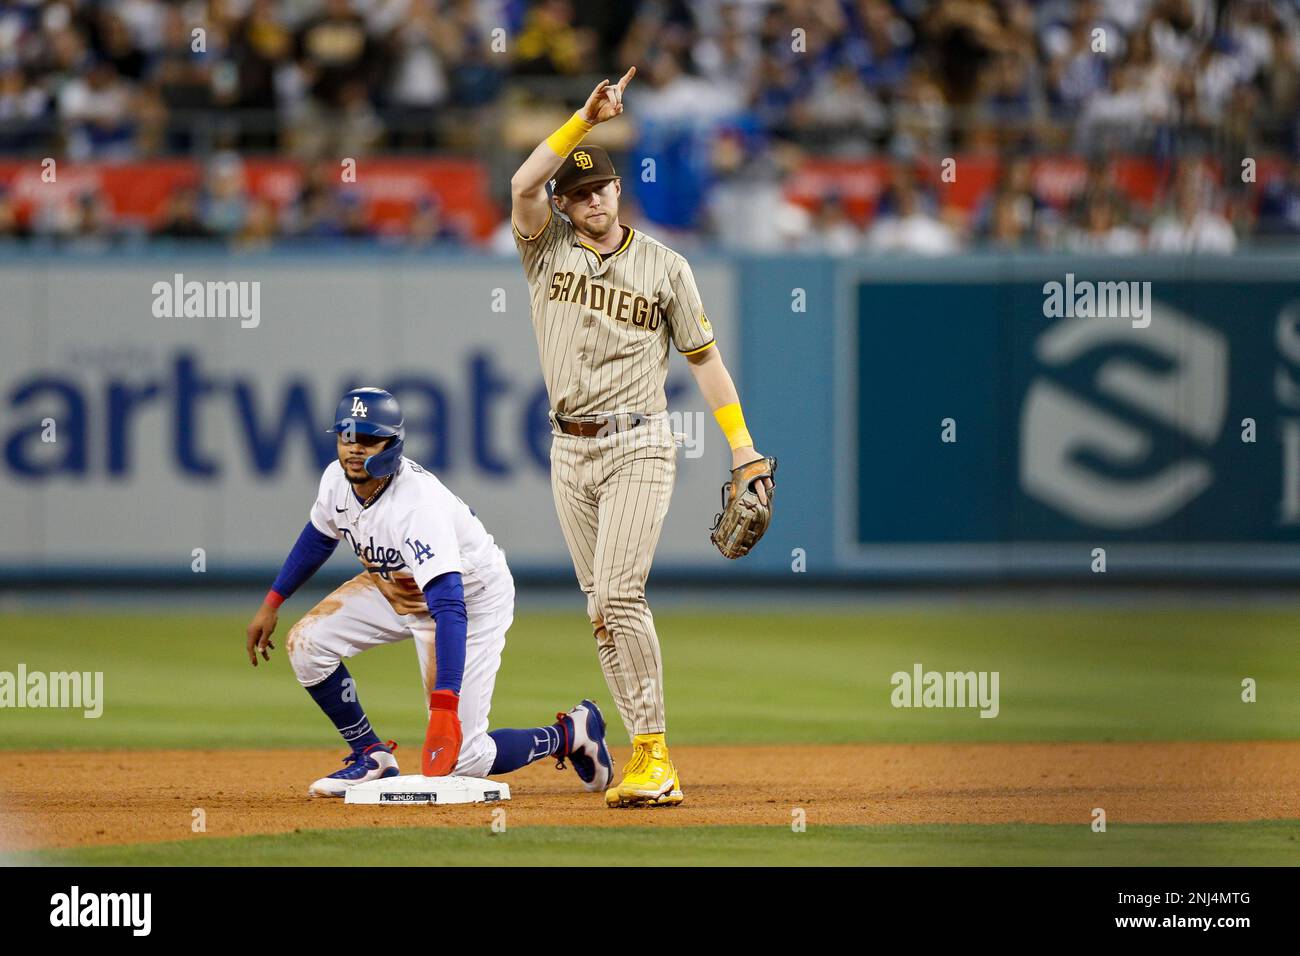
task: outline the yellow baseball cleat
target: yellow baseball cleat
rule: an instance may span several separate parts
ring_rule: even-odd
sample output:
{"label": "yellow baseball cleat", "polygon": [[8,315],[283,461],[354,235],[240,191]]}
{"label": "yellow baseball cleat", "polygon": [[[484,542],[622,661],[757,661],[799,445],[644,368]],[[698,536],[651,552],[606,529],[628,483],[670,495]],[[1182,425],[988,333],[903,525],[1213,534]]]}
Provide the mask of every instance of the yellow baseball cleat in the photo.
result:
{"label": "yellow baseball cleat", "polygon": [[676,769],[670,758],[663,733],[636,735],[633,740],[633,754],[630,762],[624,769],[624,776],[621,782],[605,791],[606,803],[611,807],[644,806],[670,806],[680,804],[684,799]]}

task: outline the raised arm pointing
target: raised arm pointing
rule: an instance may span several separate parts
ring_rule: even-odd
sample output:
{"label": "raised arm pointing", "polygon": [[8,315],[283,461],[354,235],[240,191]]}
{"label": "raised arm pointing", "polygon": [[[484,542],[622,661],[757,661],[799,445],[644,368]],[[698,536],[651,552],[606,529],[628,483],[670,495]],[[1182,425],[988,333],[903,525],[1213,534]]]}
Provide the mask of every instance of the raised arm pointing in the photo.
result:
{"label": "raised arm pointing", "polygon": [[516,171],[511,180],[512,218],[515,228],[524,236],[533,236],[545,227],[549,213],[549,202],[545,184],[553,177],[569,154],[595,125],[614,118],[623,112],[623,96],[625,89],[637,72],[632,66],[614,86],[606,79],[597,84],[584,105],[560,128],[539,145]]}

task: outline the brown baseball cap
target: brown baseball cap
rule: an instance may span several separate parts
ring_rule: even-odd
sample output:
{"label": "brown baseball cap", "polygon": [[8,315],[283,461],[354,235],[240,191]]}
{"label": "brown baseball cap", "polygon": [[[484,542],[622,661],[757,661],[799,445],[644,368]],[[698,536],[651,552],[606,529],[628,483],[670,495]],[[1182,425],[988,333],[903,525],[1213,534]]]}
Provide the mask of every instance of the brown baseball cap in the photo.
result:
{"label": "brown baseball cap", "polygon": [[564,161],[551,182],[552,194],[559,196],[585,185],[619,178],[605,149],[598,146],[580,145],[572,151]]}

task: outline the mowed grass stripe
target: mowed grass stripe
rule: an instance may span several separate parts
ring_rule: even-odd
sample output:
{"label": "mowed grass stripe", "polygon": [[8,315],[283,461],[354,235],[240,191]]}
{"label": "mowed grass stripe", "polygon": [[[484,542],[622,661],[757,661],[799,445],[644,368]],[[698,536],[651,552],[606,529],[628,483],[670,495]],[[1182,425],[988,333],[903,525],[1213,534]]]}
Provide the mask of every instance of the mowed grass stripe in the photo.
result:
{"label": "mowed grass stripe", "polygon": [[[1293,653],[1300,613],[1236,608],[1182,610],[941,609],[827,614],[801,610],[749,614],[667,611],[655,616],[664,650],[671,739],[680,743],[713,743],[1293,739],[1300,724],[1300,655]],[[326,745],[337,740],[330,726],[298,685],[283,655],[284,636],[294,617],[283,615],[274,660],[253,670],[244,655],[243,615],[105,613],[91,614],[13,614],[0,617],[0,670],[14,672],[21,661],[31,671],[104,671],[104,716],[90,720],[71,710],[5,709],[0,716],[0,749],[67,748],[264,748]],[[608,697],[587,622],[575,602],[574,613],[531,613],[523,606],[508,639],[492,710],[492,726],[536,726],[585,696]],[[402,740],[422,738],[425,717],[414,649],[408,642],[367,652],[349,662],[360,696],[380,734]],[[1001,711],[996,719],[981,719],[973,709],[907,709],[891,707],[891,675],[918,662],[931,671],[999,671]],[[1241,681],[1248,676],[1258,683],[1258,702],[1242,703]],[[310,601],[290,606],[302,613]]]}
{"label": "mowed grass stripe", "polygon": [[5,862],[18,865],[282,866],[693,866],[1286,866],[1300,863],[1300,820],[1217,824],[1116,824],[1099,834],[1086,825],[813,826],[803,832],[771,827],[608,828],[522,827],[499,833],[453,829],[366,828],[300,831],[288,834],[44,851],[11,855]]}

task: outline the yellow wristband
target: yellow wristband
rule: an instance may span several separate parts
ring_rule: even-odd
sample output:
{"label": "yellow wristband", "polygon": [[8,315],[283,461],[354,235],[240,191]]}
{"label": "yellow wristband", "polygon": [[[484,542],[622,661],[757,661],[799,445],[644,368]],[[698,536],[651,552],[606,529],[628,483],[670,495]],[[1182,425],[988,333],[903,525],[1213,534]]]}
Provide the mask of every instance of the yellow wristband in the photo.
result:
{"label": "yellow wristband", "polygon": [[549,147],[559,156],[566,157],[582,140],[594,125],[586,120],[576,111],[567,122],[548,137],[546,141]]}
{"label": "yellow wristband", "polygon": [[753,442],[745,423],[741,406],[737,401],[714,410],[714,416],[733,450],[738,448],[752,446]]}

